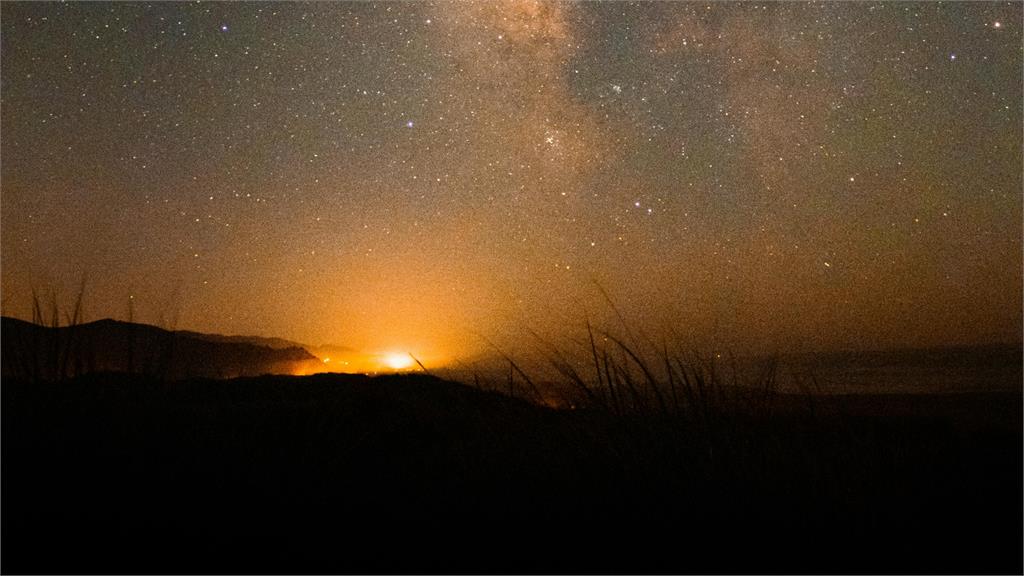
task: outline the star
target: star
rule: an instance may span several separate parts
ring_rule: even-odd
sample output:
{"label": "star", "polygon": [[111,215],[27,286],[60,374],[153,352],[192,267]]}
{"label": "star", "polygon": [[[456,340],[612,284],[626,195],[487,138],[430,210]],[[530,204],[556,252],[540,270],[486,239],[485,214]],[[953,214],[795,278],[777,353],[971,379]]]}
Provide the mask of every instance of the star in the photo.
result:
{"label": "star", "polygon": [[[749,300],[784,309],[810,307],[808,322],[777,326],[779,335],[798,340],[836,333],[863,340],[916,318],[869,305],[832,317],[828,299],[910,298],[912,288],[939,310],[958,301],[928,285],[944,269],[982,263],[1003,276],[968,279],[958,294],[1003,296],[975,299],[978,317],[1005,319],[988,334],[1019,325],[1019,228],[1019,130],[1019,5],[914,3],[886,10],[857,3],[815,6],[799,3],[755,8],[741,3],[597,3],[585,5],[513,0],[458,3],[457,10],[424,3],[166,3],[150,13],[154,35],[135,28],[146,9],[129,4],[3,3],[2,33],[13,43],[3,65],[4,159],[4,293],[29,290],[38,270],[106,270],[141,294],[177,299],[159,279],[143,272],[163,268],[183,285],[182,304],[212,330],[288,332],[305,339],[353,338],[357,346],[376,344],[388,329],[413,331],[440,322],[415,320],[386,305],[391,302],[438,317],[472,308],[481,317],[451,332],[500,332],[506,327],[495,312],[518,300],[529,315],[562,296],[587,290],[545,274],[570,246],[591,260],[571,260],[572,273],[606,279],[610,291],[649,299],[652,313],[678,305],[680,317],[665,321],[711,325],[714,312],[692,305],[722,287],[696,278],[738,278],[736,316],[752,318]],[[869,278],[827,287],[835,292],[793,289],[803,265],[819,273],[856,269],[862,263]],[[210,277],[210,296],[188,293],[204,279],[189,267],[202,262],[202,273],[253,281],[233,291]],[[886,276],[878,266],[895,253],[921,262]],[[677,286],[634,285],[637,276],[686,279]],[[276,292],[286,284],[311,307],[290,306]],[[74,235],[88,246],[71,257],[58,244]],[[941,258],[929,258],[930,238],[950,237]],[[61,49],[41,50],[33,38],[47,17],[46,40]],[[753,245],[794,256],[767,264]],[[1009,240],[969,233],[985,228],[1016,231]],[[252,308],[244,324],[231,323],[226,311]],[[737,257],[727,266],[711,256],[725,247]],[[812,254],[810,246],[832,246],[836,255]],[[518,266],[545,273],[505,274]],[[311,278],[291,278],[301,266]],[[156,68],[134,65],[166,60]]]}

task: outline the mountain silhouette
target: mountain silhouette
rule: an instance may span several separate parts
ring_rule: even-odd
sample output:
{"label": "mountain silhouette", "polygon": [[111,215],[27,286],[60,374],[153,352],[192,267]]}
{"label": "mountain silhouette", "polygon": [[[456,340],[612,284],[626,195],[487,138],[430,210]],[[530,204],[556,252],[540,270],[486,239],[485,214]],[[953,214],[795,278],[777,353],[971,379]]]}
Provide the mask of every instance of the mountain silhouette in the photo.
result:
{"label": "mountain silhouette", "polygon": [[298,344],[281,339],[271,338],[222,336],[183,331],[171,331],[150,325],[106,319],[78,325],[61,327],[46,327],[10,317],[1,317],[0,322],[3,376],[53,380],[94,372],[122,372],[151,375],[169,379],[179,379],[196,377],[223,378],[269,374],[291,374],[319,365],[321,361]]}
{"label": "mountain silhouette", "polygon": [[177,334],[206,341],[224,343],[239,343],[248,344],[280,350],[291,348],[300,348],[312,351],[311,347],[307,345],[286,339],[274,337],[246,336],[211,334],[184,330],[173,331]]}

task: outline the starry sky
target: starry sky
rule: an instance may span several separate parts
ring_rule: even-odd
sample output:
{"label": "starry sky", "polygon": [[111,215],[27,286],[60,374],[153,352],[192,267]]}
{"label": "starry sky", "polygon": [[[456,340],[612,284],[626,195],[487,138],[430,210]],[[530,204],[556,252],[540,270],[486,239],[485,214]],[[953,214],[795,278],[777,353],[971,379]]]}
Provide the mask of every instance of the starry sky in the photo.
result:
{"label": "starry sky", "polygon": [[742,350],[831,350],[1020,340],[1022,325],[1022,4],[1018,2],[785,2],[509,2],[321,2],[3,3],[0,99],[0,228],[4,314],[27,317],[33,288],[69,302],[85,277],[87,319],[126,317],[172,327],[222,333],[277,336],[313,344],[334,343],[368,351],[404,349],[436,363],[481,352],[483,338],[509,347],[535,333],[553,342],[577,337],[586,320],[609,326],[621,315],[635,330],[690,345],[727,345]]}

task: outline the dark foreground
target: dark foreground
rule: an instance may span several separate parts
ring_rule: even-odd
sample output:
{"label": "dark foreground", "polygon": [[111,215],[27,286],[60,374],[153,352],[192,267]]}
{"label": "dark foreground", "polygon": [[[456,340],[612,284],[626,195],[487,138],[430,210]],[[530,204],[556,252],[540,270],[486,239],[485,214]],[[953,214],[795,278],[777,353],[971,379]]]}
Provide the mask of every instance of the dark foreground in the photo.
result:
{"label": "dark foreground", "polygon": [[505,397],[425,377],[285,377],[168,383],[108,374],[56,384],[25,384],[6,379],[2,385],[2,572],[715,572],[1022,572],[1022,446],[1020,393],[918,398],[869,398],[826,404],[789,397],[757,410],[707,409],[681,417],[613,417],[591,412],[556,412]]}

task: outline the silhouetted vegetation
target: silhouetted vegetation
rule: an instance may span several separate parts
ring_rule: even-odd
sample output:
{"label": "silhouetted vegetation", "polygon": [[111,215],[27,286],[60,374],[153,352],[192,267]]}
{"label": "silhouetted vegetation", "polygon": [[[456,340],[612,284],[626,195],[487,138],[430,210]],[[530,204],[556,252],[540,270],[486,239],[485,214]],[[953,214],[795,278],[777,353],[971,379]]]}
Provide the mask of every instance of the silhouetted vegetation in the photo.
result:
{"label": "silhouetted vegetation", "polygon": [[[474,375],[471,387],[424,374],[381,377],[334,375],[207,379],[279,369],[315,358],[284,340],[217,337],[108,320],[82,324],[80,299],[70,314],[45,313],[35,297],[34,324],[3,317],[3,570],[7,572],[892,572],[1019,572],[1021,568],[1021,393],[1001,391],[940,395],[826,395],[812,372],[791,375],[803,393],[780,392],[778,358],[744,361],[659,348],[627,331],[625,337],[587,327],[582,357],[540,342],[560,381],[536,380],[510,355],[494,347],[509,367],[505,383]],[[914,353],[929,365],[1020,364],[1021,349],[1013,346]],[[844,357],[822,357],[838,366]]]}
{"label": "silhouetted vegetation", "polygon": [[[753,571],[1018,572],[1021,568],[1021,394],[980,394],[941,398],[862,398],[859,405],[820,398],[813,412],[804,398],[776,394],[771,404],[743,400],[676,368],[674,386],[660,401],[598,351],[602,377],[612,382],[591,407],[560,411],[427,376],[364,377],[332,375],[172,381],[138,375],[98,374],[55,382],[3,379],[3,569],[7,572],[393,572],[580,572],[720,572]],[[1000,427],[979,417],[963,423],[942,415],[969,404],[977,414],[1000,410],[1013,424]],[[872,407],[872,402],[917,407],[895,419]]]}

